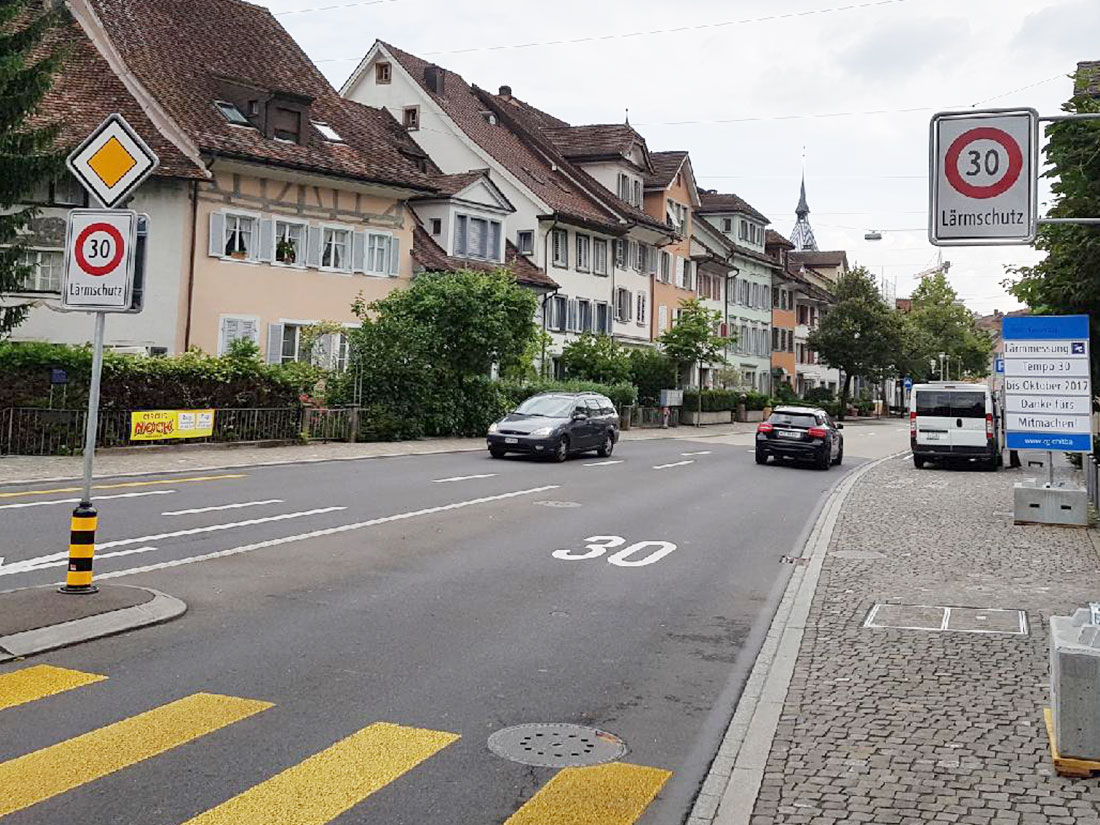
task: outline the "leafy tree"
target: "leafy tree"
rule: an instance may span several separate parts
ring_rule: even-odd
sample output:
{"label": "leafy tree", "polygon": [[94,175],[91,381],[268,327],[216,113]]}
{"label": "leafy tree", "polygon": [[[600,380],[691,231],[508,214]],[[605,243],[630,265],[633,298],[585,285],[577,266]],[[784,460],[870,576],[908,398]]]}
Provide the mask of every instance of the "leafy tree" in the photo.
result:
{"label": "leafy tree", "polygon": [[578,338],[565,346],[560,359],[568,379],[596,382],[606,384],[615,384],[629,381],[631,377],[631,366],[630,355],[624,347],[608,335],[585,332]]}
{"label": "leafy tree", "polygon": [[808,345],[817,352],[828,366],[841,370],[844,374],[840,400],[840,418],[844,414],[849,400],[852,379],[857,376],[876,381],[881,380],[893,371],[901,339],[901,326],[896,312],[884,303],[872,275],[864,267],[857,267],[838,277],[835,292],[835,305],[821,320],[817,329],[809,334]]}
{"label": "leafy tree", "polygon": [[[0,0],[0,295],[20,289],[33,271],[20,263],[26,245],[21,235],[38,210],[19,207],[37,186],[57,177],[64,168],[64,152],[54,145],[59,127],[32,125],[29,121],[49,90],[62,58],[60,51],[40,48],[51,29],[62,21],[62,12],[44,12],[42,3],[35,0]],[[5,337],[27,317],[29,305],[0,306],[0,338]]]}
{"label": "leafy tree", "polygon": [[964,374],[974,377],[982,377],[988,374],[993,346],[992,340],[987,333],[976,326],[974,314],[959,302],[957,294],[942,272],[924,277],[912,296],[912,311],[908,319],[912,326],[903,342],[914,350],[906,354],[915,359],[909,366],[921,377],[931,370],[930,360],[938,360],[940,353],[944,353],[954,372],[955,365],[960,364]]}
{"label": "leafy tree", "polygon": [[639,404],[653,406],[659,402],[660,390],[673,388],[677,381],[677,370],[675,362],[664,353],[656,349],[634,349],[630,353],[630,381],[637,387]]}
{"label": "leafy tree", "polygon": [[[1092,329],[1092,367],[1094,374],[1100,367],[1100,227],[1088,225],[1052,224],[1039,227],[1035,248],[1048,254],[1036,266],[1011,269],[1010,273],[1019,276],[1015,282],[1006,281],[1006,285],[1017,298],[1040,314],[1090,314]],[[1050,169],[1044,174],[1052,180],[1053,204],[1048,217],[1063,218],[1100,216],[1100,121],[1065,121],[1048,126],[1049,141],[1045,150]],[[1079,72],[1075,79],[1075,95],[1062,108],[1068,113],[1100,113],[1100,97],[1094,94],[1100,74],[1094,70]]]}
{"label": "leafy tree", "polygon": [[697,297],[680,301],[680,314],[671,327],[661,334],[658,341],[663,351],[676,365],[681,378],[685,377],[693,365],[707,363],[726,363],[725,351],[733,339],[721,336],[714,331],[722,321],[721,311],[708,309]]}

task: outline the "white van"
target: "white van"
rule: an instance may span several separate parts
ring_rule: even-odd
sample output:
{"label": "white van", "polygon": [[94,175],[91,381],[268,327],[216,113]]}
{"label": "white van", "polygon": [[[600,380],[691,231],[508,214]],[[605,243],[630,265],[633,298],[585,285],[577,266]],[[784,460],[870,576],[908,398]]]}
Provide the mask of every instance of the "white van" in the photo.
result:
{"label": "white van", "polygon": [[915,467],[922,469],[926,461],[946,462],[954,460],[980,463],[985,468],[995,470],[1001,463],[1001,451],[999,441],[1000,414],[993,396],[988,386],[981,384],[951,383],[930,383],[913,385],[909,408],[911,445]]}

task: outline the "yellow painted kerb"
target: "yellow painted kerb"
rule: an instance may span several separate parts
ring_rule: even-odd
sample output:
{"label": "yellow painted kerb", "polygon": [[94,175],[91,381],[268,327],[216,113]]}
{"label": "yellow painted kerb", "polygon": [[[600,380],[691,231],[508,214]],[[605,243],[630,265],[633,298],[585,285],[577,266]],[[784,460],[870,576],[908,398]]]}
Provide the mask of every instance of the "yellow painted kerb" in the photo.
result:
{"label": "yellow painted kerb", "polygon": [[[245,478],[248,474],[224,474],[226,475],[206,476],[185,478],[165,479],[153,481],[144,481],[94,485],[92,489],[112,489],[162,485],[172,485],[184,483],[204,482],[231,479]],[[68,487],[43,490],[36,490],[12,492],[0,492],[0,499],[8,498],[76,492],[81,491],[81,487]]]}
{"label": "yellow painted kerb", "polygon": [[105,680],[105,676],[77,671],[48,665],[38,665],[0,675],[0,710],[15,706],[97,682]]}
{"label": "yellow painted kerb", "polygon": [[505,825],[617,825],[632,825],[642,814],[673,773],[655,768],[624,763],[609,764],[579,768],[566,768],[560,771],[505,823]]}

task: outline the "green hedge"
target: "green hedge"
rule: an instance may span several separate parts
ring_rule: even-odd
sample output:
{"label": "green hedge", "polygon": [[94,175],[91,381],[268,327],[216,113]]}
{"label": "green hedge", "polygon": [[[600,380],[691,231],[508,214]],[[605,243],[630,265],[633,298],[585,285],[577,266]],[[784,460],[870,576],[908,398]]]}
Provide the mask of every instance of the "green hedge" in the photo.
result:
{"label": "green hedge", "polygon": [[608,385],[589,382],[573,381],[536,381],[522,383],[500,382],[500,386],[508,397],[511,407],[517,406],[529,397],[542,392],[594,392],[604,395],[611,400],[620,412],[624,406],[637,404],[638,390],[633,384],[627,383]]}

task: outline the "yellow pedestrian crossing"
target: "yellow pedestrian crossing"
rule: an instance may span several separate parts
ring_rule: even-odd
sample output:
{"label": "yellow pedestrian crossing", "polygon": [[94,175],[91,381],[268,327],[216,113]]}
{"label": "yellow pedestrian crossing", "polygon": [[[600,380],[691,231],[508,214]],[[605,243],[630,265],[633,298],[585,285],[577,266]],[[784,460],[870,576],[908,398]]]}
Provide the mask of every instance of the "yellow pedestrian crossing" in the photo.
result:
{"label": "yellow pedestrian crossing", "polygon": [[188,821],[185,825],[323,825],[399,777],[460,737],[451,733],[405,727],[388,723],[375,723],[220,805]]}
{"label": "yellow pedestrian crossing", "polygon": [[0,764],[0,817],[25,808],[159,754],[272,707],[272,703],[204,693],[198,693],[43,749]]}
{"label": "yellow pedestrian crossing", "polygon": [[0,675],[0,710],[15,706],[104,680],[108,677],[47,665],[39,665]]}
{"label": "yellow pedestrian crossing", "polygon": [[632,825],[643,813],[672,774],[668,771],[655,768],[624,763],[610,763],[590,767],[562,769],[507,821],[505,825],[621,825]]}

